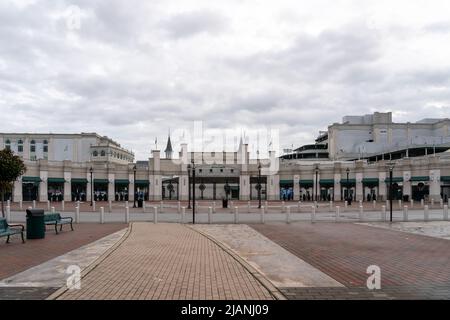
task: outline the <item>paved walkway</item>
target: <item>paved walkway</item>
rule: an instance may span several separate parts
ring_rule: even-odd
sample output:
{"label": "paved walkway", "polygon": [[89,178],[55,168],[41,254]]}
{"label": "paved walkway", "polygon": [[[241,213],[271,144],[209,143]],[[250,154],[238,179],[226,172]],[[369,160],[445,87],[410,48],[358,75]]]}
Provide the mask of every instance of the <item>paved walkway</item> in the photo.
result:
{"label": "paved walkway", "polygon": [[183,299],[222,299],[226,300],[241,299],[247,300],[258,299],[272,299],[271,295],[267,289],[251,275],[249,271],[216,244],[197,232],[185,226],[173,224],[132,223],[131,232],[126,240],[102,262],[82,279],[80,290],[68,290],[59,299],[158,299],[162,300]]}
{"label": "paved walkway", "polygon": [[[343,223],[334,224],[330,223],[296,223],[291,225],[281,224],[251,225],[252,227],[308,263],[345,285],[349,289],[325,289],[285,288],[281,291],[291,299],[318,298],[343,298],[347,297],[360,298],[370,297],[392,299],[406,298],[421,299],[450,299],[450,244],[447,240],[362,225]],[[382,290],[369,292],[365,288],[368,275],[365,270],[371,265],[378,265],[381,269],[381,282]]]}
{"label": "paved walkway", "polygon": [[4,238],[0,239],[0,268],[0,280],[7,278],[33,267],[100,239],[104,237],[127,227],[127,224],[74,224],[74,231],[70,231],[70,226],[63,226],[63,232],[56,235],[52,227],[48,227],[45,239],[27,240],[24,245],[20,239],[20,235],[11,238],[11,243],[5,245]]}

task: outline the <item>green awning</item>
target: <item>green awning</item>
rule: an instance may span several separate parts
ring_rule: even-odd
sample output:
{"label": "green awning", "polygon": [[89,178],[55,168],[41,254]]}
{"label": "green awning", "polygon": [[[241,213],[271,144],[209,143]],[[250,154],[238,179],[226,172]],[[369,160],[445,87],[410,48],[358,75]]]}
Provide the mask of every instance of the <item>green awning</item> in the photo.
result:
{"label": "green awning", "polygon": [[22,182],[36,182],[34,183],[39,182],[37,183],[41,182],[41,181],[40,177],[28,177],[24,176],[23,178],[22,176]]}
{"label": "green awning", "polygon": [[429,181],[430,180],[429,176],[414,176],[409,179],[411,180],[409,181],[414,182]]}
{"label": "green awning", "polygon": [[109,182],[109,180],[107,179],[94,179],[94,183],[104,184],[108,184]]}
{"label": "green awning", "polygon": [[124,184],[128,185],[129,184],[129,180],[127,179],[116,179],[115,182],[115,184]]}
{"label": "green awning", "polygon": [[319,183],[321,184],[319,185],[334,185],[334,179],[320,179]]}
{"label": "green awning", "polygon": [[135,185],[148,185],[150,184],[149,180],[136,180],[135,183]]}
{"label": "green awning", "polygon": [[378,184],[379,182],[379,178],[363,178],[362,182],[364,183],[362,184]]}
{"label": "green awning", "polygon": [[345,185],[345,184],[349,183],[347,184],[354,184],[356,183],[356,179],[348,179],[348,180],[345,178],[341,178],[340,183]]}
{"label": "green awning", "polygon": [[450,176],[441,176],[440,180],[442,181],[449,182],[450,182]]}
{"label": "green awning", "polygon": [[300,180],[299,183],[301,185],[313,185],[314,181],[313,183],[313,180]]}
{"label": "green awning", "polygon": [[88,182],[88,180],[84,178],[72,178],[71,180],[71,184],[72,183],[87,184]]}
{"label": "green awning", "polygon": [[64,178],[48,178],[48,183],[64,183],[66,182]]}
{"label": "green awning", "polygon": [[[403,182],[403,177],[393,177],[392,180],[393,183]],[[388,176],[385,180],[385,183],[390,183],[390,179]]]}
{"label": "green awning", "polygon": [[293,185],[293,180],[280,180],[280,185]]}

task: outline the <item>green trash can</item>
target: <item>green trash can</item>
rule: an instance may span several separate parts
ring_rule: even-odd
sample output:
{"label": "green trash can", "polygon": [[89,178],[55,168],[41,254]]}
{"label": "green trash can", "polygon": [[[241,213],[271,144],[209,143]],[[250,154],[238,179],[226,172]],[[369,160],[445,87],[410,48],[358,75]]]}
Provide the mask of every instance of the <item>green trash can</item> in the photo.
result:
{"label": "green trash can", "polygon": [[27,216],[26,217],[26,229],[27,239],[40,239],[45,238],[45,231],[44,214],[44,210],[40,209],[28,209],[26,212]]}

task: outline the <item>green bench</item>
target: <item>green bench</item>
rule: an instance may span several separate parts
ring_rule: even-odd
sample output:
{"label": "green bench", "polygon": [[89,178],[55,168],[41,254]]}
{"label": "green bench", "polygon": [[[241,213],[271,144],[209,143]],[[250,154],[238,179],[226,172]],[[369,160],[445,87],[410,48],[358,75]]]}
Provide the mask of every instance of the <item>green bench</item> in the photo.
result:
{"label": "green bench", "polygon": [[60,226],[60,230],[59,231],[62,231],[62,228],[64,224],[70,224],[72,232],[73,230],[74,232],[73,225],[73,218],[71,217],[61,217],[60,213],[51,213],[49,214],[45,214],[44,217],[44,221],[45,225],[54,225],[56,234],[58,234],[58,229],[57,227]]}
{"label": "green bench", "polygon": [[25,229],[23,225],[12,225],[8,224],[5,218],[0,218],[0,237],[7,237],[7,239],[6,243],[9,243],[10,237],[11,235],[20,234],[21,234],[23,244],[25,242],[23,233]]}

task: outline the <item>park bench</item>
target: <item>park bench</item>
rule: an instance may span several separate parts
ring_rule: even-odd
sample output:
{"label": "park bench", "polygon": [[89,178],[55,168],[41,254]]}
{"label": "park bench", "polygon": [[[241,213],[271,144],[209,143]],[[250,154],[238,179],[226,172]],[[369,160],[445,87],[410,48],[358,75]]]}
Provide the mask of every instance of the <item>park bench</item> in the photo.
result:
{"label": "park bench", "polygon": [[64,224],[70,224],[72,232],[74,230],[72,225],[73,219],[72,217],[61,217],[60,213],[51,213],[49,214],[45,214],[44,217],[44,221],[45,225],[54,225],[56,234],[58,234],[58,231],[57,227],[60,226],[60,230],[59,231],[62,231],[62,228]]}
{"label": "park bench", "polygon": [[7,239],[6,243],[9,243],[10,237],[12,235],[19,234],[20,232],[22,239],[23,244],[25,242],[23,233],[25,229],[23,225],[12,225],[8,224],[5,218],[0,218],[0,237],[5,237],[6,235]]}

